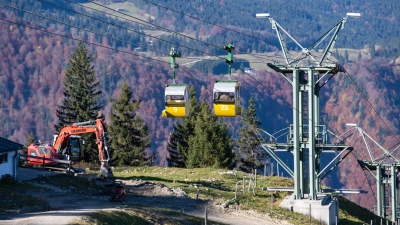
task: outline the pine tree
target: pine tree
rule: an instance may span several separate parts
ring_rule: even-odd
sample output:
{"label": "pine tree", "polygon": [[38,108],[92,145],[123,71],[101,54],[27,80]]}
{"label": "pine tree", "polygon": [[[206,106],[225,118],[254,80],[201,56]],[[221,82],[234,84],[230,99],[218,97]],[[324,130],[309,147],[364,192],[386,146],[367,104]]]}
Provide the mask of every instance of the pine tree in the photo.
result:
{"label": "pine tree", "polygon": [[30,132],[30,133],[26,141],[26,144],[24,145],[28,146],[32,144],[33,142],[34,144],[35,138],[33,132]]}
{"label": "pine tree", "polygon": [[[99,111],[102,107],[98,102],[99,99],[102,92],[98,90],[99,82],[96,82],[95,72],[91,62],[94,60],[83,43],[79,42],[78,46],[72,55],[68,63],[65,79],[63,83],[64,87],[62,104],[57,106],[56,113],[59,121],[55,127],[57,133],[63,126],[78,122],[82,122],[96,119]],[[82,148],[85,161],[90,162],[98,160],[98,150],[95,141],[95,134],[84,134],[82,137],[86,143]]]}
{"label": "pine tree", "polygon": [[[30,133],[25,143],[26,143],[25,146],[27,147],[31,145],[33,142],[34,144],[35,138],[33,132],[30,132]],[[24,154],[27,154],[27,149],[28,148],[24,149]]]}
{"label": "pine tree", "polygon": [[238,157],[238,165],[241,170],[246,172],[250,172],[260,167],[262,158],[265,156],[264,152],[257,137],[257,128],[261,125],[261,121],[256,119],[257,115],[256,111],[253,97],[251,97],[249,101],[249,106],[247,110],[244,110],[243,115],[241,119],[242,126],[239,132],[239,140],[237,141]]}
{"label": "pine tree", "polygon": [[109,126],[108,134],[112,156],[112,161],[114,165],[141,166],[148,164],[150,159],[146,157],[146,149],[150,147],[150,137],[148,133],[148,127],[140,116],[136,114],[136,110],[138,110],[140,106],[140,101],[132,101],[132,96],[133,94],[126,82],[122,85],[120,97],[117,100],[109,99],[112,104],[112,108],[110,111],[110,118],[111,122]]}
{"label": "pine tree", "polygon": [[167,159],[169,166],[192,168],[201,167],[230,168],[234,165],[234,161],[235,155],[233,151],[233,140],[229,134],[228,127],[219,119],[212,115],[209,105],[203,100],[200,106],[196,99],[196,94],[194,88],[190,88],[190,94],[191,100],[190,104],[191,110],[190,117],[182,119],[174,126],[174,130],[170,135],[167,148],[169,152],[169,156]]}
{"label": "pine tree", "polygon": [[203,100],[201,104],[201,113],[197,116],[195,125],[194,134],[189,137],[189,142],[188,155],[186,163],[187,168],[205,167],[224,168],[233,168],[235,155],[233,151],[233,141],[229,133],[227,125],[225,124],[219,119],[212,114],[209,105]]}
{"label": "pine tree", "polygon": [[189,146],[188,141],[190,136],[194,134],[194,126],[196,118],[199,112],[200,107],[196,97],[195,89],[192,86],[189,90],[190,94],[190,116],[187,118],[183,118],[175,124],[173,130],[170,134],[168,142],[167,149],[169,153],[169,157],[167,157],[168,166],[171,167],[182,167],[180,168],[187,167],[185,163],[187,159]]}
{"label": "pine tree", "polygon": [[178,145],[182,145],[184,141],[184,130],[181,123],[177,123],[174,127],[174,132],[171,132],[168,139],[167,150],[169,154],[166,159],[168,164],[168,167],[174,167],[185,168],[185,161],[181,155],[180,153],[179,155]]}

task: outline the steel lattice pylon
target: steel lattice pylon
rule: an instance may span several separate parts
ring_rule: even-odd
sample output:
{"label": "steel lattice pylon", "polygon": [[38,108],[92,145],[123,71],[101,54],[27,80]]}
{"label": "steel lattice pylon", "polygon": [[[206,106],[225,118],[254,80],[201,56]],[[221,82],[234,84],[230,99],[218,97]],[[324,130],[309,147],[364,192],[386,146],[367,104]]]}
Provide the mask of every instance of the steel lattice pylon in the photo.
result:
{"label": "steel lattice pylon", "polygon": [[[332,28],[328,32],[307,48],[303,47],[292,37],[272,18],[267,14],[257,14],[257,17],[268,17],[278,37],[286,64],[284,65],[267,63],[269,67],[280,74],[292,85],[293,91],[293,124],[287,129],[286,133],[287,139],[286,143],[278,143],[274,135],[270,135],[265,132],[260,132],[260,139],[262,142],[262,133],[268,134],[270,141],[263,142],[262,146],[294,179],[294,195],[295,199],[300,199],[307,198],[311,200],[317,200],[317,193],[322,193],[320,184],[321,180],[338,164],[337,160],[342,157],[339,162],[351,152],[353,148],[345,144],[338,136],[326,129],[326,126],[320,124],[320,89],[334,76],[340,72],[345,72],[345,69],[339,64],[330,62],[330,56],[338,35],[349,15],[342,19]],[[292,151],[294,164],[293,171],[275,154],[275,151]],[[283,34],[285,34],[302,50],[296,57],[290,57],[290,53],[283,39]],[[320,160],[322,152],[333,152],[341,152],[325,168],[321,168]],[[326,48],[318,60],[318,56],[317,48],[333,31],[333,34]],[[337,141],[334,143],[330,143],[329,135],[333,137]],[[307,65],[302,65],[306,62]]]}
{"label": "steel lattice pylon", "polygon": [[[348,13],[346,17],[341,20],[324,35],[307,48],[303,47],[292,37],[268,14],[256,14],[261,18],[268,18],[277,34],[286,64],[267,64],[270,68],[277,72],[293,86],[293,124],[289,127],[272,134],[262,130],[258,132],[261,145],[294,180],[294,198],[298,200],[306,198],[313,200],[317,200],[317,193],[322,193],[320,182],[345,158],[352,152],[354,148],[344,143],[350,143],[347,139],[354,139],[356,131],[362,137],[371,160],[358,160],[359,164],[364,170],[368,170],[377,181],[377,215],[384,217],[388,216],[387,209],[390,202],[392,222],[397,220],[398,182],[397,175],[400,170],[400,162],[391,154],[400,148],[400,145],[394,147],[391,152],[386,150],[361,129],[354,124],[347,124],[355,127],[355,132],[348,131],[338,136],[320,124],[320,111],[319,98],[321,88],[339,72],[347,72],[341,65],[330,62],[330,57],[338,35],[348,17],[360,17],[359,13]],[[291,57],[282,35],[284,32],[290,39],[300,47],[301,51],[297,56]],[[293,171],[274,153],[278,151],[290,151],[293,155]],[[322,169],[320,162],[321,154],[325,152],[335,152],[339,153]],[[332,37],[318,60],[316,48],[333,32]],[[382,150],[383,154],[375,158],[367,139],[371,140],[378,148]],[[277,142],[281,139],[286,137],[286,142]],[[388,189],[390,193],[389,200],[386,195]],[[386,187],[390,185],[390,189]]]}
{"label": "steel lattice pylon", "polygon": [[[400,161],[392,154],[400,148],[400,143],[393,147],[391,151],[387,150],[380,145],[360,127],[354,126],[354,130],[362,139],[370,157],[368,160],[358,159],[359,165],[370,173],[376,181],[377,189],[377,196],[376,215],[386,218],[391,218],[392,221],[396,221],[399,217],[398,212],[399,205],[398,204],[398,183],[399,181],[397,177],[400,170]],[[370,145],[374,145],[376,149],[380,150],[384,153],[375,158],[377,151],[373,152]]]}

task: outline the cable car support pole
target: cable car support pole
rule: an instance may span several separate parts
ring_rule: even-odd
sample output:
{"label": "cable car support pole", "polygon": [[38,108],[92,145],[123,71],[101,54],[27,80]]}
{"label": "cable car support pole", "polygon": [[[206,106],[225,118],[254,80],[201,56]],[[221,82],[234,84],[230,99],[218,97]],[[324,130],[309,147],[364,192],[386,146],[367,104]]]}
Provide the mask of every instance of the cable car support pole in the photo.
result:
{"label": "cable car support pole", "polygon": [[235,48],[232,41],[231,42],[225,45],[224,45],[223,49],[227,51],[228,51],[228,56],[226,58],[225,62],[228,64],[228,68],[229,80],[231,80],[231,65],[233,62],[233,51]]}
{"label": "cable car support pole", "polygon": [[176,57],[180,58],[181,57],[181,53],[179,52],[174,48],[172,48],[169,54],[171,63],[172,73],[173,84],[175,84],[176,83],[175,78],[176,77],[175,70],[177,68],[179,68],[179,65],[175,63],[175,59]]}

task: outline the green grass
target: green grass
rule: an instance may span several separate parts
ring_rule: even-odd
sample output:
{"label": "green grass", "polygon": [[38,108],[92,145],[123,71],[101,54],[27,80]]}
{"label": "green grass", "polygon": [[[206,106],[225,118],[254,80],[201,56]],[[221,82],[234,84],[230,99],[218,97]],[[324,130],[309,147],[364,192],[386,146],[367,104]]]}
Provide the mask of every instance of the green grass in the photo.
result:
{"label": "green grass", "polygon": [[[276,187],[288,187],[293,186],[293,180],[281,177],[269,177],[258,176],[257,185],[254,196],[252,191],[248,192],[249,175],[238,171],[233,174],[227,172],[227,170],[210,168],[183,169],[175,168],[145,167],[129,168],[122,167],[114,169],[114,175],[119,178],[129,180],[134,179],[150,181],[163,184],[170,187],[178,187],[185,191],[190,198],[195,198],[197,194],[197,186],[199,190],[199,199],[210,200],[214,200],[223,204],[227,204],[239,205],[240,209],[249,209],[256,210],[262,213],[269,213],[271,217],[286,220],[295,224],[320,224],[314,220],[310,221],[308,217],[300,214],[279,208],[280,202],[286,197],[286,193],[282,192],[273,192],[263,191],[262,188],[267,186]],[[237,200],[234,202],[236,185],[238,183],[237,196]],[[246,185],[243,193],[243,177],[245,177]],[[271,210],[271,193],[273,198]]]}
{"label": "green grass", "polygon": [[[123,211],[119,211],[115,210],[111,211],[100,211],[89,215],[81,221],[74,224],[79,225],[94,224],[101,225],[111,224],[126,225],[134,224],[137,225],[157,224],[174,225],[185,225],[200,224],[204,223],[204,219],[185,214],[174,210],[167,209],[154,207],[138,206],[133,207],[124,209]],[[220,225],[224,224],[213,221],[209,221],[212,224]]]}
{"label": "green grass", "polygon": [[[287,196],[287,192],[271,192],[263,191],[262,187],[293,187],[293,180],[281,177],[268,177],[258,176],[254,196],[252,191],[248,192],[249,175],[242,172],[234,172],[221,169],[206,168],[188,169],[152,167],[119,167],[114,169],[114,174],[117,179],[128,180],[134,180],[139,179],[163,184],[170,187],[180,188],[186,192],[189,197],[195,198],[199,189],[199,199],[216,201],[222,204],[231,204],[243,210],[249,209],[268,214],[274,218],[285,220],[295,224],[319,224],[316,220],[311,220],[306,216],[280,208],[278,204]],[[200,224],[202,220],[173,210],[139,205],[128,204],[124,211],[102,211],[89,215],[84,221],[80,221],[76,224],[133,224],[147,224],[151,223],[172,224]],[[28,194],[32,191],[44,189],[24,182],[23,184],[0,184],[0,212],[7,210],[19,209],[24,206],[42,206],[49,203],[44,199],[36,198]],[[90,193],[90,186],[98,192],[107,195],[109,189],[89,183],[88,179],[61,174],[56,176],[40,178],[33,180],[41,184],[50,184],[62,188],[74,188],[84,193]],[[340,196],[340,210],[339,215],[342,224],[369,224],[374,218],[379,221],[381,219],[368,210]],[[85,168],[91,168],[97,172],[99,168],[89,165],[81,165]],[[243,177],[247,181],[243,192]],[[235,196],[236,184],[238,184],[236,201]],[[148,212],[152,212],[151,217]]]}
{"label": "green grass", "polygon": [[[371,220],[374,221],[375,219],[377,223],[381,221],[381,217],[379,217],[367,209],[341,196],[339,196],[339,206],[340,208],[339,213],[339,217],[341,221],[341,224],[345,225],[362,224],[370,224]],[[386,220],[382,218],[382,223],[386,225]]]}
{"label": "green grass", "polygon": [[[114,169],[114,175],[119,178],[128,180],[133,179],[139,179],[163,184],[170,187],[178,187],[185,191],[189,197],[195,198],[197,193],[197,189],[195,185],[199,188],[199,199],[220,201],[223,204],[235,198],[236,183],[238,183],[237,201],[231,201],[230,204],[239,204],[241,209],[249,209],[256,210],[262,213],[267,213],[274,218],[286,220],[294,224],[319,224],[319,222],[314,220],[310,221],[308,216],[306,216],[280,208],[279,205],[288,194],[284,192],[269,192],[261,190],[264,187],[289,187],[293,186],[293,180],[281,177],[269,177],[258,176],[257,185],[254,197],[252,192],[248,192],[249,175],[242,172],[237,172],[234,174],[225,173],[228,171],[221,169],[206,168],[188,169],[149,167],[142,167],[130,168],[123,167]],[[340,196],[340,215],[341,224],[363,224],[368,223],[374,218],[380,221],[380,217],[378,217],[368,210]],[[245,192],[243,194],[243,176],[246,180]],[[271,206],[271,193],[273,197]]]}
{"label": "green grass", "polygon": [[73,224],[78,224],[82,225],[91,224],[103,225],[114,224],[121,224],[119,225],[127,224],[146,225],[151,224],[150,222],[143,218],[143,215],[141,215],[131,210],[127,211],[101,211],[93,213],[86,217],[82,220]]}

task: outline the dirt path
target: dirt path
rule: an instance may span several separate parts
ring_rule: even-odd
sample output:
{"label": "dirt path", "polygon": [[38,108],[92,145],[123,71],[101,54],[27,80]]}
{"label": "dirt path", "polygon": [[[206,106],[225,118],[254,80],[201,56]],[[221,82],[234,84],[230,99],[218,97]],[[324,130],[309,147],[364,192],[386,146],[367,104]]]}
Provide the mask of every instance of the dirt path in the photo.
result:
{"label": "dirt path", "polygon": [[20,213],[10,213],[3,215],[0,221],[1,225],[28,224],[70,224],[80,219],[89,213],[101,210],[121,210],[137,205],[154,206],[162,208],[166,208],[180,211],[184,213],[203,218],[205,214],[205,208],[207,207],[208,219],[216,221],[236,225],[250,224],[255,225],[283,225],[291,223],[283,221],[279,221],[272,219],[266,215],[251,211],[239,210],[232,207],[225,208],[220,204],[211,201],[197,200],[189,198],[181,189],[170,188],[163,185],[140,181],[123,181],[127,191],[127,201],[129,204],[108,201],[108,196],[95,196],[91,198],[87,195],[80,193],[75,190],[62,190],[55,187],[46,187],[46,191],[36,192],[39,196],[45,197],[49,202],[52,210],[44,212]]}

